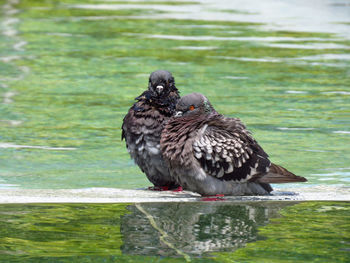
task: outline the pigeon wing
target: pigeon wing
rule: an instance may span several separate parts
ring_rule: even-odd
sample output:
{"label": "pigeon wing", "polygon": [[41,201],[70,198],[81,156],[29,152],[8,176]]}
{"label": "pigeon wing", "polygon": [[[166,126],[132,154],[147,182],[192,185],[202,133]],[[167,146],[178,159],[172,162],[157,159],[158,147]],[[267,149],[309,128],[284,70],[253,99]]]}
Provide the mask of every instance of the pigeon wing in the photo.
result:
{"label": "pigeon wing", "polygon": [[240,119],[225,118],[225,121],[231,121],[233,125],[223,127],[212,125],[208,125],[204,131],[200,133],[196,140],[193,143],[193,154],[207,174],[222,180],[230,180],[243,182],[245,181],[257,179],[268,171],[271,164],[268,158],[268,156],[253,138],[249,132],[239,120]]}

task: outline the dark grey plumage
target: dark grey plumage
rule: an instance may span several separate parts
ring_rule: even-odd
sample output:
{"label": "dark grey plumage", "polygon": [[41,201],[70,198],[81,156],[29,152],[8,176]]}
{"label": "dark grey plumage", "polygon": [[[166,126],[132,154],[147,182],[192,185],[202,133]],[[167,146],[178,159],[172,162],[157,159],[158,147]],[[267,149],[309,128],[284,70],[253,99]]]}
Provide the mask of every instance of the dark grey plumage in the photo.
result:
{"label": "dark grey plumage", "polygon": [[163,189],[171,189],[179,186],[171,175],[170,177],[168,166],[164,163],[160,150],[160,138],[164,123],[167,120],[174,114],[175,107],[177,102],[180,97],[173,77],[170,72],[163,70],[159,70],[151,73],[149,80],[148,89],[136,98],[137,102],[130,108],[127,114],[124,118],[122,126],[122,139],[126,139],[126,145],[131,157],[154,185]]}
{"label": "dark grey plumage", "polygon": [[307,179],[295,175],[284,168],[270,162],[267,155],[241,121],[237,118],[229,118],[217,113],[205,96],[198,93],[193,93],[181,98],[176,107],[177,113],[167,124],[163,131],[161,139],[161,148],[164,158],[169,164],[171,173],[183,188],[197,192],[203,195],[214,195],[218,194],[233,195],[263,195],[268,194],[273,190],[269,183],[303,182]]}

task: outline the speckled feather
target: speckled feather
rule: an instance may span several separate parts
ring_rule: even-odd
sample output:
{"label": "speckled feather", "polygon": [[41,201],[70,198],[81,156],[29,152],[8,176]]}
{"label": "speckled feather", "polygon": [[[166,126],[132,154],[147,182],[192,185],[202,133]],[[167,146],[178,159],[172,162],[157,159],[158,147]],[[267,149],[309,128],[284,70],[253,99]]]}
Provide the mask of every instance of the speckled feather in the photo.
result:
{"label": "speckled feather", "polygon": [[221,115],[215,115],[210,117],[203,132],[202,136],[193,142],[193,148],[195,157],[207,173],[223,180],[230,180],[243,182],[252,179],[260,174],[268,172],[270,166],[270,162],[266,153],[252,137],[250,133],[239,119],[227,118]]}
{"label": "speckled feather", "polygon": [[[174,118],[168,124],[163,134],[162,142],[162,150],[166,158],[179,165],[190,166],[194,157],[200,164],[204,171],[210,175],[223,180],[245,181],[252,178],[249,178],[251,170],[254,169],[261,173],[265,173],[269,170],[270,163],[268,156],[253,138],[250,133],[239,119],[231,118],[226,118],[219,114],[215,114],[208,116],[196,116],[193,118]],[[258,172],[252,175],[257,176]]]}

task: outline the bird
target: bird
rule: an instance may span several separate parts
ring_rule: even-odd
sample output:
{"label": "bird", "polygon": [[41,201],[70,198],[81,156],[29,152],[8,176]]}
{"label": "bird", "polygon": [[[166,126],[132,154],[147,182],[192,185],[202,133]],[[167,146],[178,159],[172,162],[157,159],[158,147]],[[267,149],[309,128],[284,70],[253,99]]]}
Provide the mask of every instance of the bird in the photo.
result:
{"label": "bird", "polygon": [[160,137],[165,122],[174,114],[175,110],[176,104],[180,97],[179,92],[175,85],[175,79],[169,71],[163,70],[158,70],[151,73],[149,78],[148,87],[141,95],[134,99],[137,100],[128,111],[123,120],[122,127],[122,140],[125,139],[127,149],[131,157],[139,167],[146,175],[148,179],[154,186],[149,188],[152,190],[167,190],[179,188],[178,184],[170,174],[168,167],[164,161],[160,149]]}
{"label": "bird", "polygon": [[243,195],[269,195],[273,190],[270,183],[305,182],[306,178],[293,174],[283,167],[273,163],[269,160],[268,155],[253,137],[239,118],[230,118],[218,113],[209,101],[207,97],[200,93],[192,93],[183,97],[178,101],[175,114],[167,123],[162,132],[160,144],[163,157],[169,167],[171,174],[184,189],[198,193],[203,196],[232,195],[236,196]]}

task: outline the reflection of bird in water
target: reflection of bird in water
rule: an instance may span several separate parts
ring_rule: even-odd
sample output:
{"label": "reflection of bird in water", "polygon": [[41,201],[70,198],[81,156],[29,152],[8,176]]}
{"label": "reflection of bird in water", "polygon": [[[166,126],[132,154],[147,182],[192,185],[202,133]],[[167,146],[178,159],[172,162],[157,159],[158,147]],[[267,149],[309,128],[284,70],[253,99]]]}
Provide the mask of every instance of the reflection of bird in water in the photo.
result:
{"label": "reflection of bird in water", "polygon": [[121,223],[121,232],[123,236],[123,244],[122,249],[123,253],[145,255],[178,256],[190,255],[199,256],[206,252],[225,251],[231,251],[244,246],[247,242],[251,242],[257,240],[257,227],[268,223],[269,218],[278,216],[278,210],[288,204],[283,203],[261,204],[238,204],[219,203],[215,202],[211,203],[162,203],[142,204],[127,207],[132,212],[123,216]]}

